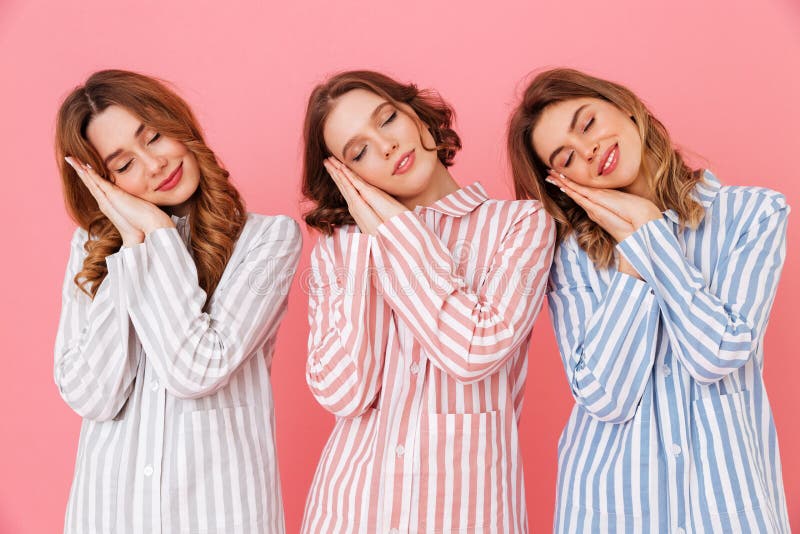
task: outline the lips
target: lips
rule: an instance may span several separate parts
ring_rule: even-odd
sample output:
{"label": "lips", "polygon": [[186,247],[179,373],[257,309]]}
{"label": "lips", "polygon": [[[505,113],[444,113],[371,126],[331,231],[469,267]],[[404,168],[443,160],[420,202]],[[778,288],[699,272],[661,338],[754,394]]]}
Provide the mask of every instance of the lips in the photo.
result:
{"label": "lips", "polygon": [[156,191],[165,191],[169,190],[173,188],[177,185],[180,180],[182,176],[182,168],[183,162],[181,162],[175,170],[164,180],[156,187]]}
{"label": "lips", "polygon": [[409,170],[413,164],[415,159],[415,150],[412,150],[400,156],[394,168],[393,175],[399,175],[403,174]]}
{"label": "lips", "polygon": [[601,176],[609,174],[616,168],[619,158],[619,150],[618,143],[616,143],[608,148],[599,160],[598,175]]}

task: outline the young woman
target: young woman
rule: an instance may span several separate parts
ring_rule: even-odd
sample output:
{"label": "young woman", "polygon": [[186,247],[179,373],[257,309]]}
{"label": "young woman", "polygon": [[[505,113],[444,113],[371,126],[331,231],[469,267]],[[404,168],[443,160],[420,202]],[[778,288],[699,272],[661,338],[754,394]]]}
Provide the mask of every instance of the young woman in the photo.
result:
{"label": "young woman", "polygon": [[558,223],[559,242],[550,281],[548,299],[562,358],[576,405],[559,442],[559,469],[555,526],[556,532],[789,532],[775,428],[762,379],[763,338],[785,253],[787,205],[781,194],[757,187],[725,187],[709,171],[692,171],[672,145],[666,129],[628,88],[572,70],[558,69],[539,74],[528,87],[510,122],[509,147],[518,198],[538,198]]}
{"label": "young woman", "polygon": [[65,533],[277,533],[285,530],[275,449],[270,369],[277,329],[286,308],[286,295],[298,261],[301,237],[296,223],[288,217],[247,214],[241,198],[202,136],[191,110],[181,98],[153,78],[122,71],[97,72],[67,97],[58,114],[56,141],[67,207],[77,224],[63,288],[63,304],[55,351],[55,380],[64,399],[83,419],[76,468],[66,516]]}
{"label": "young woman", "polygon": [[517,430],[524,390],[528,343],[533,322],[541,306],[555,237],[554,224],[537,201],[492,201],[478,182],[460,188],[448,170],[461,143],[451,126],[453,110],[434,93],[403,84],[373,71],[344,72],[313,89],[305,121],[304,194],[314,204],[305,221],[323,234],[312,253],[308,384],[320,404],[337,416],[336,426],[323,452],[306,505],[303,530],[308,533],[441,532],[527,532],[523,477]]}

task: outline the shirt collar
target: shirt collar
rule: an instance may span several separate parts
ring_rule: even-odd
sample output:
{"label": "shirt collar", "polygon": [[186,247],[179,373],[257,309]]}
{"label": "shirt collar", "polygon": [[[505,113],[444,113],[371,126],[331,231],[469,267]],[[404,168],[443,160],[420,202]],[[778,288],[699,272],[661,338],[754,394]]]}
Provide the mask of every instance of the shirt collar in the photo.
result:
{"label": "shirt collar", "polygon": [[466,187],[462,188],[443,197],[432,204],[427,206],[416,206],[414,210],[417,214],[426,209],[433,210],[454,217],[461,217],[471,212],[488,199],[486,192],[481,183],[477,181]]}
{"label": "shirt collar", "polygon": [[170,218],[174,224],[179,233],[185,242],[188,242],[190,233],[190,228],[188,223],[189,215],[180,216],[172,215],[171,213]]}
{"label": "shirt collar", "polygon": [[[692,193],[693,198],[701,204],[706,212],[717,196],[721,187],[721,184],[714,174],[708,170],[704,170],[703,177],[696,185]],[[672,209],[668,209],[663,214],[670,220],[676,224],[680,224],[680,219],[676,211]]]}

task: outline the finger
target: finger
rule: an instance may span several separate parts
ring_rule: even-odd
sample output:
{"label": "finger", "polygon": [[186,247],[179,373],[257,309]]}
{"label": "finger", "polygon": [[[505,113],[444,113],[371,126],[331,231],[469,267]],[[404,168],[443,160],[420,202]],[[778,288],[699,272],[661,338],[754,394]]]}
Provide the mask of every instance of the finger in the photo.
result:
{"label": "finger", "polygon": [[562,182],[558,173],[551,169],[549,169],[548,176],[545,177],[545,181],[559,188],[563,188],[564,186],[563,182]]}
{"label": "finger", "polygon": [[78,176],[98,203],[99,204],[105,200],[105,194],[97,185],[93,179],[89,176],[84,165],[78,160],[67,156],[65,159],[69,165],[73,168]]}
{"label": "finger", "polygon": [[581,185],[562,174],[558,174],[565,188],[570,190],[575,191],[584,197],[589,199],[595,204],[601,206],[627,222],[631,222],[630,216],[624,205],[620,200],[620,192],[611,189],[595,188]]}
{"label": "finger", "polygon": [[354,196],[354,191],[352,185],[348,183],[348,182],[342,173],[330,161],[326,160],[323,164],[334,182],[337,186],[347,203],[350,204]]}

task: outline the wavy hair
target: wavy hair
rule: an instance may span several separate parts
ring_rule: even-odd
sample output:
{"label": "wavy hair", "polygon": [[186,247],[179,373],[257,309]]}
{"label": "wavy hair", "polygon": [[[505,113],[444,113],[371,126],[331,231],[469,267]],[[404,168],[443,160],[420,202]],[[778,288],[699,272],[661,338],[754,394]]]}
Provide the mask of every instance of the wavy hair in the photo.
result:
{"label": "wavy hair", "polygon": [[124,107],[143,122],[163,135],[182,142],[196,158],[200,171],[199,186],[190,199],[189,218],[191,226],[190,248],[197,268],[199,285],[207,293],[206,305],[219,282],[246,219],[245,205],[239,193],[230,181],[228,171],[223,168],[212,151],[206,144],[196,118],[187,103],[161,81],[141,74],[120,70],[104,70],[92,74],[83,85],[76,88],[66,97],[58,112],[55,139],[55,150],[61,176],[66,207],[70,215],[90,236],[84,246],[87,253],[81,269],[74,278],[75,284],[93,299],[107,272],[105,257],[119,250],[122,244],[121,236],[113,224],[100,210],[96,201],[71,167],[64,160],[64,156],[73,156],[90,165],[105,179],[109,179],[109,173],[97,151],[87,139],[86,130],[91,119],[113,105]]}
{"label": "wavy hair", "polygon": [[574,232],[578,243],[599,268],[608,267],[613,262],[615,241],[602,227],[590,219],[584,210],[555,186],[545,181],[548,175],[548,167],[537,155],[532,146],[532,133],[543,113],[548,107],[559,102],[587,97],[608,101],[631,117],[637,126],[642,143],[642,165],[646,166],[646,174],[654,191],[655,203],[660,210],[674,209],[683,225],[696,226],[703,217],[703,206],[692,197],[692,191],[703,174],[689,167],[673,144],[665,127],[633,92],[624,86],[571,69],[559,68],[539,73],[525,90],[521,101],[512,114],[509,123],[507,144],[514,181],[515,192],[518,199],[531,198],[539,200],[557,223],[559,243]]}
{"label": "wavy hair", "polygon": [[349,212],[343,196],[324,168],[323,161],[331,155],[324,141],[323,134],[325,122],[337,99],[352,90],[361,89],[374,93],[395,105],[399,111],[403,111],[399,104],[405,104],[413,110],[419,119],[417,123],[422,138],[422,128],[427,128],[433,137],[436,146],[425,149],[436,150],[439,161],[446,167],[450,167],[456,154],[461,148],[461,140],[452,127],[455,115],[454,110],[435,91],[418,88],[415,84],[403,84],[383,74],[373,71],[359,70],[339,73],[314,88],[309,98],[304,124],[304,142],[302,184],[302,195],[314,206],[303,214],[306,224],[326,234],[332,234],[336,227],[355,223]]}

